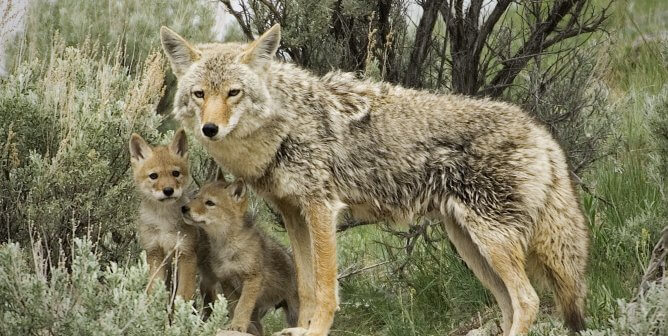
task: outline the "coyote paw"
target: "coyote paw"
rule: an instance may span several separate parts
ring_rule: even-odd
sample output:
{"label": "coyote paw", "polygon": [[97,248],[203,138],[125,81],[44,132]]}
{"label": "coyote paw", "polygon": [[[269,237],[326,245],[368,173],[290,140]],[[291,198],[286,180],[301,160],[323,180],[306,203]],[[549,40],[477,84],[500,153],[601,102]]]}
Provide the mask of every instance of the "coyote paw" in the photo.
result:
{"label": "coyote paw", "polygon": [[231,324],[227,329],[231,331],[236,331],[245,333],[247,330],[247,326],[240,324]]}
{"label": "coyote paw", "polygon": [[309,336],[308,330],[304,328],[286,328],[288,329],[284,329],[281,331],[273,334],[273,336]]}

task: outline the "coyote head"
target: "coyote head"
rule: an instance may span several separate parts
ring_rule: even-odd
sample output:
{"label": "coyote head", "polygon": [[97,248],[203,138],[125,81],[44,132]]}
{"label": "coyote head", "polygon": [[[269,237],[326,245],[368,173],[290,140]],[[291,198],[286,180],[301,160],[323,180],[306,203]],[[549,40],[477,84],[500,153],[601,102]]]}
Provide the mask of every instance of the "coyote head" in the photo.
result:
{"label": "coyote head", "polygon": [[170,203],[182,197],[183,190],[189,182],[190,175],[188,170],[187,149],[187,142],[184,130],[180,129],[176,132],[172,143],[166,146],[151,147],[139,134],[132,134],[129,144],[131,162],[135,183],[140,191],[145,197],[162,202]]}
{"label": "coyote head", "polygon": [[228,232],[233,228],[243,225],[248,203],[245,184],[242,179],[238,179],[231,183],[223,181],[216,181],[203,186],[197,195],[188,204],[184,205],[181,209],[185,222],[189,224],[201,227],[206,231],[221,232]]}
{"label": "coyote head", "polygon": [[275,112],[265,80],[265,70],[279,47],[280,37],[280,27],[275,25],[252,43],[247,44],[227,43],[207,44],[194,46],[167,27],[161,27],[161,39],[163,48],[178,79],[178,86],[174,101],[174,115],[181,120],[187,119],[204,139],[211,141],[219,141],[227,136],[244,137],[269,121]]}

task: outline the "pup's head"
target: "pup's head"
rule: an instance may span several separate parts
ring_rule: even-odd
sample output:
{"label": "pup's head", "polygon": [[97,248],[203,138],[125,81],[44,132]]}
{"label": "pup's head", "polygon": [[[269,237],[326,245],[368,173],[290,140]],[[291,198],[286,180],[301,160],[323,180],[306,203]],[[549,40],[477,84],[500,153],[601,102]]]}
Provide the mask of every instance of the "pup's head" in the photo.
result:
{"label": "pup's head", "polygon": [[195,198],[181,208],[184,220],[189,224],[199,226],[206,230],[225,231],[242,224],[247,210],[248,202],[245,183],[240,178],[235,181],[230,183],[223,180],[216,181],[203,186]]}
{"label": "pup's head", "polygon": [[178,86],[174,101],[174,113],[177,118],[191,120],[197,134],[210,141],[219,141],[227,136],[244,137],[268,122],[276,111],[272,107],[271,98],[265,82],[266,69],[277,51],[280,41],[280,25],[275,25],[256,40],[248,44],[228,43],[208,44],[193,46],[178,34],[166,27],[161,28],[161,39],[163,48],[171,64],[172,69],[178,79]]}
{"label": "pup's head", "polygon": [[185,133],[183,129],[178,129],[170,145],[151,147],[139,134],[132,134],[129,144],[130,157],[135,183],[140,191],[145,197],[162,202],[173,202],[181,197],[184,189],[189,182],[190,175],[188,170],[187,149],[187,142]]}

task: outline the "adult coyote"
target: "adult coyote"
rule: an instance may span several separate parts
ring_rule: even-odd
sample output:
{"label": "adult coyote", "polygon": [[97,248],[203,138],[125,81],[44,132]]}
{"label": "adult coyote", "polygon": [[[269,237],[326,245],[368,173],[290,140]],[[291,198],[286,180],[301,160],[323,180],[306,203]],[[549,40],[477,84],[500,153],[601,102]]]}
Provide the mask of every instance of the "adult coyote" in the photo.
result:
{"label": "adult coyote", "polygon": [[319,77],[293,65],[272,60],[280,42],[280,28],[277,24],[249,45],[235,43],[192,45],[165,26],[161,30],[163,47],[179,80],[174,103],[176,117],[189,127],[220,166],[244,180],[281,212],[295,253],[300,303],[298,327],[282,331],[283,335],[326,335],[332,324],[337,302],[335,231],[337,216],[344,207],[349,207],[353,215],[370,219],[386,218],[404,223],[419,215],[439,218],[458,252],[481,281],[493,293],[502,310],[504,335],[526,334],[538,311],[538,299],[525,270],[534,270],[551,284],[568,325],[575,330],[582,329],[588,242],[588,232],[569,173],[564,154],[549,132],[517,107],[500,102],[449,95],[441,95],[357,79],[351,74],[335,72]]}

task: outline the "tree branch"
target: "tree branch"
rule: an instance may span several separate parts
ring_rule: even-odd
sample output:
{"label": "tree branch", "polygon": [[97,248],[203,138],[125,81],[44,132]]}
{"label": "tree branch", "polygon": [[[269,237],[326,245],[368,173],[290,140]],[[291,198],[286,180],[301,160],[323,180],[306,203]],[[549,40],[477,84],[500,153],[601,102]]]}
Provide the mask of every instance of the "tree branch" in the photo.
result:
{"label": "tree branch", "polygon": [[482,25],[475,41],[474,46],[474,55],[478,55],[476,56],[479,57],[486,42],[495,25],[500,19],[505,12],[512,1],[510,0],[499,0],[494,8],[488,17]]}
{"label": "tree branch", "polygon": [[502,70],[498,72],[486,89],[482,93],[494,97],[499,96],[514,80],[519,73],[526,65],[530,59],[529,55],[538,54],[543,48],[543,43],[548,35],[552,33],[556,28],[558,23],[565,17],[576,3],[574,0],[561,0],[552,8],[545,21],[538,23],[523,46],[516,52],[511,61],[504,61]]}
{"label": "tree branch", "polygon": [[436,21],[437,21],[438,11],[441,4],[439,0],[425,0],[422,4],[423,14],[419,22],[415,35],[415,40],[411,54],[409,64],[411,65],[407,70],[404,80],[404,85],[411,87],[420,87],[420,76],[422,72],[423,65],[428,55],[432,39],[431,37]]}
{"label": "tree branch", "polygon": [[266,6],[272,13],[274,15],[277,22],[281,23],[283,22],[282,17],[282,16],[275,6],[270,1],[266,0],[260,0],[260,2]]}
{"label": "tree branch", "polygon": [[252,31],[250,27],[250,23],[245,21],[241,14],[241,12],[235,11],[232,7],[230,0],[219,0],[225,7],[228,12],[234,16],[237,22],[240,26],[245,35],[249,40],[253,40],[254,38]]}

